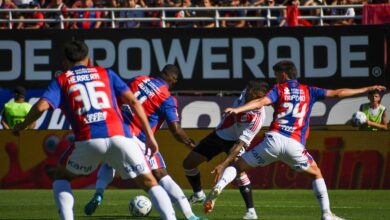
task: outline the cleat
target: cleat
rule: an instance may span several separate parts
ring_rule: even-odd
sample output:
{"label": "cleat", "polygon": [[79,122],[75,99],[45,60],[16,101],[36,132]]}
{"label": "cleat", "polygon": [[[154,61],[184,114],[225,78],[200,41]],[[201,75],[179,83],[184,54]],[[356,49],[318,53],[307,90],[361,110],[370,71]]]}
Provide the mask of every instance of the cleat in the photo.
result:
{"label": "cleat", "polygon": [[192,195],[188,198],[190,199],[188,199],[191,204],[198,203],[202,203],[204,202],[206,198],[205,194],[204,194],[201,196],[200,197],[195,194]]}
{"label": "cleat", "polygon": [[194,215],[189,218],[187,219],[190,220],[208,220],[208,218],[201,216],[199,216],[199,217]]}
{"label": "cleat", "polygon": [[215,204],[215,202],[217,198],[221,192],[222,190],[220,188],[214,187],[208,195],[204,203],[203,202],[204,210],[204,211],[206,214],[212,212]]}
{"label": "cleat", "polygon": [[245,215],[244,214],[243,219],[248,220],[254,219],[258,219],[258,217],[256,213],[256,212],[247,211]]}
{"label": "cleat", "polygon": [[321,220],[346,220],[343,218],[341,218],[332,213],[324,213],[322,216]]}
{"label": "cleat", "polygon": [[92,215],[94,213],[98,206],[100,206],[102,203],[103,198],[102,194],[95,193],[95,194],[92,199],[88,202],[84,208],[84,211],[86,215]]}

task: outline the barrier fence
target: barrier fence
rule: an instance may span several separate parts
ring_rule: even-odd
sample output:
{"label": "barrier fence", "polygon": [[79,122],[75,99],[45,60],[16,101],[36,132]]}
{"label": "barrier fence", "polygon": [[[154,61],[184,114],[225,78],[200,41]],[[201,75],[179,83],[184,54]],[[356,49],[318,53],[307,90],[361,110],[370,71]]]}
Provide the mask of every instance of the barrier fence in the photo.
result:
{"label": "barrier fence", "polygon": [[[94,22],[98,21],[110,23],[111,28],[117,28],[120,22],[136,21],[141,22],[161,22],[161,27],[167,27],[167,22],[175,22],[179,21],[191,22],[206,21],[215,22],[216,28],[220,27],[221,21],[235,21],[239,20],[252,21],[265,21],[267,26],[271,26],[271,21],[286,19],[283,17],[276,17],[271,15],[272,11],[286,10],[286,6],[241,6],[237,7],[167,7],[145,8],[67,8],[66,11],[60,8],[50,9],[0,9],[0,15],[7,15],[8,18],[4,18],[0,19],[0,23],[6,23],[9,30],[13,28],[13,23],[18,22],[34,23],[38,22],[55,23],[59,23],[61,28],[64,29],[67,22]],[[345,9],[352,8],[358,10],[362,9],[364,5],[319,5],[315,6],[299,6],[298,9],[304,12],[319,10],[318,15],[304,15],[298,16],[298,20],[316,20],[320,26],[324,25],[325,21],[344,19],[354,19],[361,20],[362,16],[357,14],[353,15],[330,15],[325,11],[335,9]],[[266,10],[266,16],[262,16],[226,17],[221,16],[221,12],[226,11],[260,11],[262,10]],[[46,19],[35,19],[31,18],[25,19],[19,19],[14,14],[21,13],[35,13],[33,12],[56,13],[59,15],[57,19],[44,18]],[[86,11],[103,12],[110,14],[103,18],[67,18],[63,15],[64,13],[69,14],[77,12],[88,12]],[[156,12],[161,12],[160,17],[118,17],[118,13],[129,11]],[[213,12],[213,17],[199,17],[195,16],[189,17],[172,17],[167,14],[170,13],[177,13],[181,11],[195,12],[206,11]]]}

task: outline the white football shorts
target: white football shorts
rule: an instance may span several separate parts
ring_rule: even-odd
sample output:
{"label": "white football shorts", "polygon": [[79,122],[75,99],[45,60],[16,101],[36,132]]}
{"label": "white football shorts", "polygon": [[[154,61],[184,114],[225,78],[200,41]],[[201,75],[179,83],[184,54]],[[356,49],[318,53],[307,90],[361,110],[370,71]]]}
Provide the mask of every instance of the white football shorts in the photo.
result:
{"label": "white football shorts", "polygon": [[[147,150],[145,144],[145,143],[140,140],[136,137],[133,138],[137,144],[142,150],[146,157],[149,162],[152,171],[153,170],[159,169],[161,168],[165,169],[166,167],[165,161],[164,160],[160,152],[158,152],[153,156],[151,156],[151,152],[149,148]],[[146,153],[144,152],[147,151]]]}
{"label": "white football shorts", "polygon": [[246,162],[250,167],[265,166],[279,160],[289,165],[293,169],[297,171],[303,171],[307,170],[314,161],[311,155],[308,153],[303,145],[297,141],[291,138],[287,137],[275,132],[266,133],[263,141],[257,145],[251,150],[245,153],[241,156]]}
{"label": "white football shorts", "polygon": [[133,138],[129,138],[122,136],[115,136],[108,138],[99,138],[75,142],[75,146],[69,148],[63,155],[60,160],[60,163],[65,166],[67,170],[77,175],[87,175],[93,172],[98,166],[102,162],[106,163],[120,173],[123,179],[134,178],[141,174],[146,174],[151,172],[149,164],[146,158],[138,144]]}

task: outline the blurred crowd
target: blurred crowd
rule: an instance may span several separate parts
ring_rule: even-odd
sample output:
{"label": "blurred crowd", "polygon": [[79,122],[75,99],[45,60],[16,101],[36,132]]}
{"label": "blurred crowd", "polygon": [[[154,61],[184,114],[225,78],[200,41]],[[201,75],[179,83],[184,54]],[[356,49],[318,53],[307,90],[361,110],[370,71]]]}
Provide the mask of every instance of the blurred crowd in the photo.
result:
{"label": "blurred crowd", "polygon": [[[14,22],[11,24],[13,29],[30,29],[53,28],[61,28],[60,22],[60,18],[109,18],[112,16],[109,11],[78,11],[69,12],[68,8],[143,8],[166,7],[177,7],[181,8],[192,7],[204,7],[208,8],[219,7],[232,7],[232,10],[221,10],[219,17],[272,17],[276,18],[269,21],[263,20],[250,21],[237,19],[235,20],[220,20],[219,27],[253,27],[276,26],[307,26],[318,25],[319,19],[297,19],[298,16],[305,15],[320,16],[320,9],[299,10],[294,6],[339,5],[358,5],[382,3],[389,3],[390,0],[0,0],[0,9],[7,9],[26,8],[33,9],[46,8],[50,9],[52,8],[61,9],[57,12],[12,12],[13,19],[21,19],[21,22]],[[159,18],[163,15],[161,11],[122,10],[114,13],[116,18]],[[166,11],[166,17],[183,18],[194,17],[215,18],[215,11],[211,10],[194,11],[184,10],[179,10],[177,11]],[[80,28],[84,29],[101,28],[112,28],[112,22],[91,21],[85,20],[81,22],[68,22],[64,23],[64,28],[76,29]],[[186,20],[170,22],[165,22],[165,27],[196,27],[211,28],[216,26],[215,20],[211,20],[204,21],[190,21]],[[116,28],[163,27],[162,21],[132,21],[123,21],[115,23]],[[361,15],[361,9],[347,8],[339,9],[324,9],[324,15],[331,15],[348,16]],[[340,19],[334,20],[325,20],[322,25],[348,25],[359,24],[361,20],[351,19]],[[277,9],[269,10],[258,8],[251,10],[236,10],[240,6],[292,6],[285,9]],[[54,19],[59,22],[27,22],[27,19],[42,19],[47,18]],[[8,22],[0,22],[0,29],[5,29],[9,28]],[[8,19],[9,14],[6,12],[0,13],[0,19]],[[291,17],[296,18],[291,20]]]}

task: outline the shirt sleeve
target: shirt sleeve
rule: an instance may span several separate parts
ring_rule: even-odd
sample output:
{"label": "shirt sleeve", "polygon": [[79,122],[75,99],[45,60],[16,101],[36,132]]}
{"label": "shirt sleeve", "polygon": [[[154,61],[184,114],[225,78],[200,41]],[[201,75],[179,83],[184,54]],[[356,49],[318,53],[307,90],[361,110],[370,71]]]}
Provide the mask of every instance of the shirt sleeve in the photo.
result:
{"label": "shirt sleeve", "polygon": [[116,73],[109,69],[107,69],[107,72],[109,76],[112,87],[115,93],[116,98],[117,97],[120,96],[129,89],[129,88],[123,80],[119,78],[119,77]]}
{"label": "shirt sleeve", "polygon": [[54,79],[49,85],[47,89],[43,94],[40,99],[44,99],[49,102],[49,103],[53,109],[58,108],[60,105],[62,96],[61,93],[61,89],[57,79]]}
{"label": "shirt sleeve", "polygon": [[167,123],[176,122],[180,120],[179,118],[177,104],[177,100],[172,96],[171,96],[166,100],[165,101],[162,105],[164,112],[165,118],[166,116],[166,121]]}
{"label": "shirt sleeve", "polygon": [[311,97],[315,100],[313,101],[321,100],[326,98],[327,90],[322,88],[314,87],[309,87],[309,88],[311,95]]}
{"label": "shirt sleeve", "polygon": [[280,95],[279,92],[277,84],[275,85],[274,85],[272,89],[268,92],[266,96],[273,102],[271,103],[275,103],[278,100]]}
{"label": "shirt sleeve", "polygon": [[243,131],[239,138],[241,141],[245,142],[246,146],[249,146],[254,137],[257,135],[262,127],[264,121],[262,117],[265,115],[262,108],[260,111],[252,111],[247,114],[253,114],[254,116],[252,120],[248,125]]}

